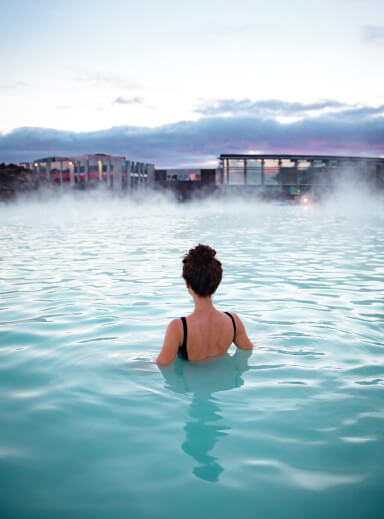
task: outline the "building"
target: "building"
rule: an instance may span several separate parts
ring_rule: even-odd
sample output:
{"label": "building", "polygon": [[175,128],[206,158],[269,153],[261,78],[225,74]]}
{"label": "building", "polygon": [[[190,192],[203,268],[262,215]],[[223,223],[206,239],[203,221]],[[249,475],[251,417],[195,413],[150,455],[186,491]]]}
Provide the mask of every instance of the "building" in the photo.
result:
{"label": "building", "polygon": [[22,163],[21,166],[31,169],[39,180],[44,182],[56,183],[61,185],[66,183],[72,186],[93,186],[103,182],[107,187],[122,190],[128,190],[136,187],[145,185],[153,180],[154,174],[154,165],[146,163],[128,160],[123,156],[114,156],[101,153],[95,154],[88,154],[71,157],[48,157],[37,159],[32,163]]}
{"label": "building", "polygon": [[194,197],[202,195],[207,195],[216,189],[216,185],[217,169],[206,169],[185,168],[181,169],[156,169],[154,173],[153,187],[157,189],[164,189],[172,191],[179,200],[187,200]]}
{"label": "building", "polygon": [[157,180],[168,181],[196,181],[200,180],[201,170],[196,168],[174,168],[170,169],[159,169],[155,170],[155,177]]}
{"label": "building", "polygon": [[323,191],[334,185],[338,179],[342,179],[358,181],[366,181],[378,187],[384,187],[384,158],[312,155],[262,154],[222,154],[219,158],[220,164],[216,184],[228,189],[270,191],[277,191],[291,195],[308,191]]}
{"label": "building", "polygon": [[155,182],[170,183],[175,182],[197,182],[204,186],[209,185],[216,184],[216,176],[218,170],[214,169],[181,168],[183,169],[156,169],[154,174],[154,178]]}

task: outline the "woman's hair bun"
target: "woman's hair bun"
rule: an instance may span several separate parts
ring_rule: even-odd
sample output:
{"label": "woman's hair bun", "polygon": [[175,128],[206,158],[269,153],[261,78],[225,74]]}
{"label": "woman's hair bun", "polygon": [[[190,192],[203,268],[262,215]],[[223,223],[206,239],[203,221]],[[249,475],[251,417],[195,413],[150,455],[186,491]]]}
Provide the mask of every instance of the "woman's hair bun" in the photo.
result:
{"label": "woman's hair bun", "polygon": [[192,261],[202,264],[206,264],[212,261],[216,254],[216,251],[208,245],[199,244],[192,249],[190,249],[188,254]]}
{"label": "woman's hair bun", "polygon": [[189,250],[187,254],[184,255],[183,262],[183,277],[197,295],[203,297],[212,295],[216,290],[222,278],[222,268],[221,263],[216,257],[216,251],[208,245],[198,244],[197,246]]}

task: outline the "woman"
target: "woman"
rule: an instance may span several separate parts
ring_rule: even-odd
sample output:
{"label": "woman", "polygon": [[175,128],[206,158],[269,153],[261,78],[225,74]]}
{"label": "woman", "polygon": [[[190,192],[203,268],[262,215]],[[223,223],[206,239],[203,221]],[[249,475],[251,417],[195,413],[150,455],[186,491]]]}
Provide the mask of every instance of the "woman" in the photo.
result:
{"label": "woman", "polygon": [[233,341],[239,349],[251,350],[253,346],[246,333],[245,327],[238,316],[233,313],[217,311],[212,302],[212,295],[216,290],[222,278],[222,269],[220,261],[215,257],[216,251],[206,245],[200,244],[193,248],[183,257],[183,276],[188,290],[194,300],[195,310],[187,317],[172,320],[168,325],[162,349],[157,359],[157,363],[162,366],[173,362],[177,354],[188,360],[197,361],[225,354]]}

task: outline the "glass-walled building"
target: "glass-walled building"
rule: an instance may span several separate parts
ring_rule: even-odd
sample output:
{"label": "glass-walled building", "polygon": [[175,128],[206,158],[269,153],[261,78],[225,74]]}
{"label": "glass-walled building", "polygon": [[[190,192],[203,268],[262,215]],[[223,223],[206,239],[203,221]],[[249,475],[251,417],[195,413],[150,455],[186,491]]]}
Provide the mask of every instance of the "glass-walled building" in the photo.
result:
{"label": "glass-walled building", "polygon": [[382,187],[384,186],[384,158],[378,158],[310,155],[262,154],[258,155],[228,154],[223,154],[219,156],[220,163],[216,183],[222,186],[233,186],[239,189],[246,189],[273,190],[293,194],[310,190],[325,188],[335,184],[339,179],[352,180],[364,180]]}
{"label": "glass-walled building", "polygon": [[70,174],[72,162],[70,158],[66,157],[45,157],[47,158],[37,159],[30,163],[22,162],[20,166],[30,169],[40,181],[51,181],[60,184],[70,181]]}
{"label": "glass-walled building", "polygon": [[32,163],[28,164],[22,164],[31,169],[39,180],[53,183],[62,184],[68,183],[72,186],[90,186],[102,183],[111,188],[126,190],[145,185],[151,180],[154,175],[154,165],[152,164],[129,160],[122,156],[114,156],[101,153],[96,154],[89,154],[72,157],[48,157],[37,159]]}

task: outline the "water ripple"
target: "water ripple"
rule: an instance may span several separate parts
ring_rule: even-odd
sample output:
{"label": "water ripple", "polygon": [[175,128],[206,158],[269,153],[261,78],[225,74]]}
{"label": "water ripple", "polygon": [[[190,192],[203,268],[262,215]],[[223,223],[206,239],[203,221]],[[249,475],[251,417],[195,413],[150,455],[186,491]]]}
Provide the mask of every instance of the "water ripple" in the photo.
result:
{"label": "water ripple", "polygon": [[[239,202],[175,205],[156,197],[154,204],[138,204],[126,199],[106,200],[64,199],[52,203],[0,206],[0,414],[0,477],[3,485],[1,506],[20,518],[25,516],[18,490],[32,515],[39,518],[70,517],[109,517],[195,518],[197,512],[190,503],[200,503],[199,516],[295,517],[319,510],[318,517],[333,517],[343,502],[344,517],[379,517],[384,505],[382,496],[384,432],[384,318],[384,220],[382,207],[370,202],[357,218],[356,210],[331,205],[308,208]],[[256,347],[251,355],[231,348],[228,356],[194,366],[180,360],[160,371],[154,363],[169,319],[190,313],[192,303],[181,278],[182,253],[198,242],[212,244],[223,264],[224,276],[214,301],[221,310],[236,311],[242,318]]]}

